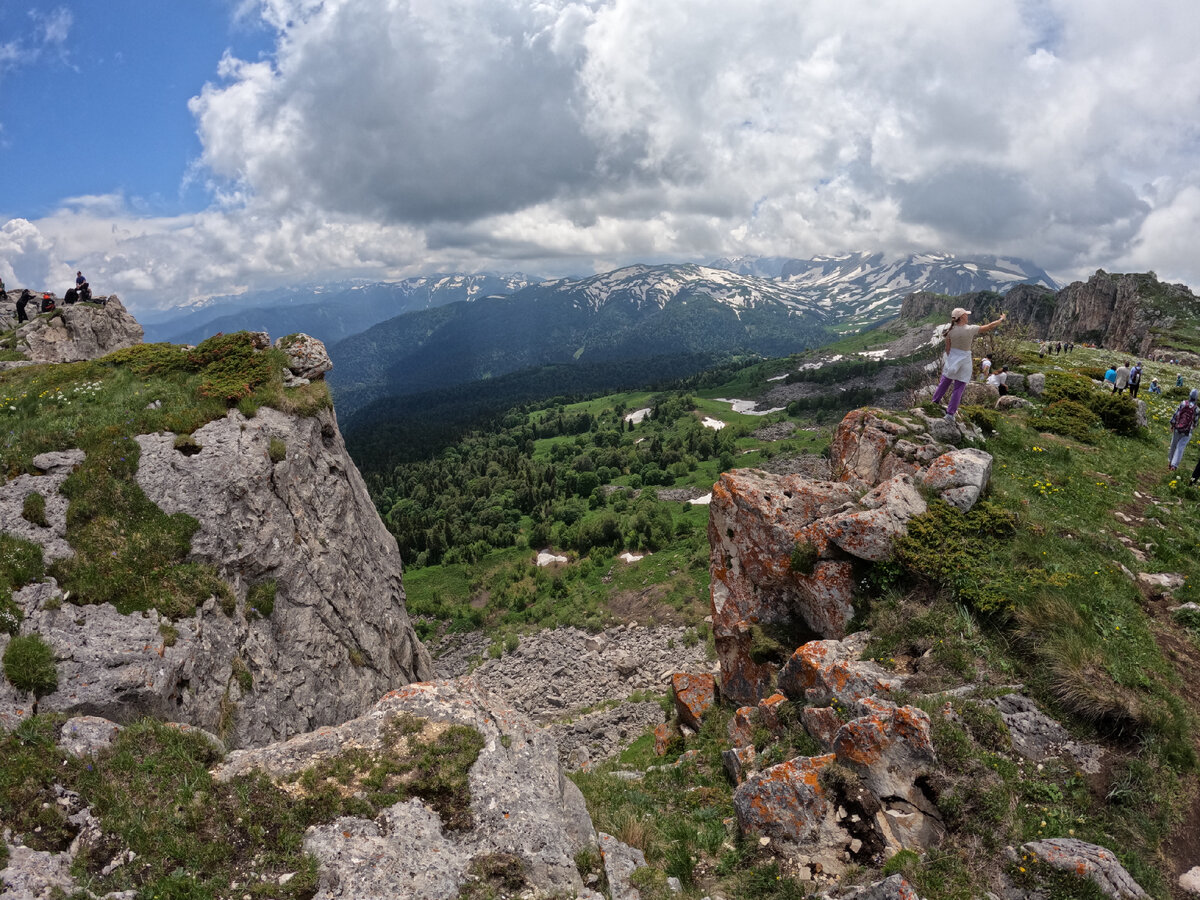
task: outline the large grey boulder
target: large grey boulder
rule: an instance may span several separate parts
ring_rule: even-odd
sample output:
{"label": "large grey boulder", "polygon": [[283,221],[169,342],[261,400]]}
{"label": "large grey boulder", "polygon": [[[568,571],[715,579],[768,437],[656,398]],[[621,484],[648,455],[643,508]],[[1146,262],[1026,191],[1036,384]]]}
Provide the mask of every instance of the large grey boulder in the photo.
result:
{"label": "large grey boulder", "polygon": [[39,362],[70,362],[98,358],[114,351],[141,343],[143,338],[143,329],[126,309],[116,295],[109,295],[104,306],[88,303],[61,306],[54,314],[47,316],[35,316],[19,327],[16,333],[16,348],[31,360]]}
{"label": "large grey boulder", "polygon": [[318,857],[321,874],[317,900],[401,897],[424,900],[458,897],[473,859],[497,853],[513,854],[521,859],[529,885],[544,892],[572,896],[586,892],[574,862],[576,852],[596,845],[596,836],[579,790],[561,774],[555,744],[548,734],[469,677],[454,681],[415,684],[387,694],[366,714],[334,728],[320,729],[268,747],[233,752],[213,774],[223,781],[258,769],[279,780],[350,749],[378,749],[395,717],[407,715],[440,723],[467,725],[479,731],[485,743],[468,776],[475,827],[465,832],[446,831],[438,815],[414,800],[394,805],[373,821],[347,817],[309,830],[304,847]]}
{"label": "large grey boulder", "polygon": [[302,332],[277,339],[273,345],[287,355],[289,373],[293,378],[308,381],[323,378],[325,374],[333,368],[333,363],[323,342]]}
{"label": "large grey boulder", "polygon": [[1073,838],[1054,838],[1025,843],[1021,848],[1023,854],[1056,869],[1091,880],[1104,895],[1114,900],[1143,900],[1149,896],[1121,864],[1113,852],[1103,847]]}

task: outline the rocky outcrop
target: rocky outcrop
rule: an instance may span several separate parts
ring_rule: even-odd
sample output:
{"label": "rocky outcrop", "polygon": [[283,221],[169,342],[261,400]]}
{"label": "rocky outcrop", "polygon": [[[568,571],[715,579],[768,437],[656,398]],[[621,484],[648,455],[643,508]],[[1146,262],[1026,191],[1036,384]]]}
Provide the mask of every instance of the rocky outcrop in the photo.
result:
{"label": "rocky outcrop", "polygon": [[[217,758],[224,758],[211,774],[220,782],[260,772],[294,797],[306,791],[303,780],[292,777],[344,754],[403,753],[412,722],[419,724],[418,740],[426,746],[450,726],[467,726],[482,738],[478,755],[468,771],[469,814],[449,827],[436,811],[417,798],[393,804],[373,819],[346,816],[308,828],[303,848],[317,858],[319,878],[316,900],[380,900],[404,897],[413,900],[452,900],[468,891],[473,863],[503,858],[516,861],[530,895],[603,899],[584,885],[574,859],[583,849],[602,852],[613,897],[637,898],[638,893],[629,883],[629,874],[646,863],[641,853],[611,836],[596,834],[579,789],[559,772],[557,750],[548,734],[469,677],[454,681],[415,684],[387,694],[363,715],[332,728],[324,728],[268,746],[228,754],[216,743]],[[136,857],[108,835],[82,796],[58,787],[59,801],[78,836],[64,852],[44,852],[9,843],[8,867],[0,871],[0,895],[19,899],[73,895],[79,888],[70,872],[81,853],[100,846],[117,853],[110,866],[125,864]],[[98,718],[75,718],[63,724],[58,747],[80,757],[102,752],[121,729],[116,723]],[[105,895],[111,900],[126,900],[132,893]]]}
{"label": "rocky outcrop", "polygon": [[104,304],[82,303],[61,306],[50,316],[34,316],[18,328],[16,334],[16,349],[29,359],[38,362],[71,362],[98,358],[119,349],[142,343],[143,329],[115,295],[110,295]]}
{"label": "rocky outcrop", "polygon": [[1113,852],[1103,847],[1072,838],[1055,838],[1024,843],[1021,848],[1023,859],[1041,862],[1051,867],[1092,881],[1104,895],[1115,900],[1143,900],[1149,896],[1120,863]]}
{"label": "rocky outcrop", "polygon": [[288,356],[288,386],[307,383],[317,379],[323,379],[325,374],[333,368],[333,363],[323,342],[306,334],[298,333],[276,339],[274,346]]}
{"label": "rocky outcrop", "polygon": [[[869,635],[862,631],[843,641],[812,641],[799,648],[778,679],[789,700],[777,695],[770,711],[765,708],[769,701],[737,710],[728,729],[732,748],[723,754],[725,767],[735,785],[734,806],[742,835],[757,834],[778,845],[777,852],[807,860],[813,876],[836,877],[853,864],[873,865],[900,849],[922,851],[939,843],[946,833],[937,806],[927,791],[927,778],[938,769],[928,714],[912,706],[899,706],[885,698],[903,686],[903,680],[860,658]],[[757,727],[769,727],[772,716],[780,723],[787,703],[798,706],[800,723],[822,749],[822,755],[798,758],[760,770],[752,741]]]}
{"label": "rocky outcrop", "polygon": [[865,697],[890,694],[902,686],[902,679],[885,671],[875,663],[861,658],[870,636],[866,631],[852,634],[844,640],[821,640],[808,642],[798,648],[779,674],[778,686],[789,698],[808,707],[824,707],[834,701],[847,708]]}
{"label": "rocky outcrop", "polygon": [[[83,461],[85,455],[79,449],[63,452],[39,454],[31,462],[42,473],[37,475],[21,475],[0,484],[0,531],[41,545],[45,562],[74,556],[66,538],[66,517],[68,500],[58,492],[73,469]],[[26,497],[32,493],[39,493],[44,499],[45,525],[30,521],[22,516]]]}
{"label": "rocky outcrop", "polygon": [[[528,884],[544,892],[588,896],[574,862],[575,853],[598,843],[580,791],[559,771],[557,750],[548,734],[467,677],[456,681],[415,684],[387,694],[366,714],[334,728],[322,729],[256,750],[235,751],[213,774],[222,780],[259,769],[278,781],[353,747],[369,752],[381,748],[390,723],[403,714],[438,723],[467,725],[482,734],[484,745],[468,776],[474,827],[464,832],[447,831],[437,814],[416,800],[389,807],[377,820],[346,818],[310,829],[304,847],[318,857],[321,872],[317,900],[340,898],[452,898],[459,895],[472,860],[497,853],[513,854],[521,859]],[[609,848],[615,855],[618,842]]]}
{"label": "rocky outcrop", "polygon": [[748,771],[756,756],[741,751],[754,748],[735,748],[725,754],[726,767],[737,774],[733,801],[739,829],[743,835],[760,835],[781,846],[779,851],[805,859],[813,875],[838,876],[854,864],[875,864],[885,856],[902,849],[921,851],[938,843],[945,834],[935,804],[921,786],[937,764],[930,733],[930,720],[923,711],[869,698],[854,705],[854,718],[840,726],[823,756],[799,757],[757,772]]}
{"label": "rocky outcrop", "polygon": [[[192,434],[199,451],[189,455],[175,449],[175,434],[138,435],[141,452],[137,481],[148,497],[168,513],[185,512],[200,521],[192,542],[192,558],[213,565],[239,598],[231,614],[213,597],[193,617],[169,622],[154,612],[124,617],[110,605],[77,606],[62,598],[52,582],[28,587],[14,597],[26,617],[21,629],[42,634],[56,654],[60,688],[40,701],[43,709],[100,716],[122,722],[147,714],[221,733],[234,746],[260,745],[358,716],[386,691],[433,675],[429,657],[415,636],[405,608],[400,559],[394,538],[386,531],[345,448],[331,409],[303,419],[264,407],[250,420],[235,410]],[[0,684],[0,725],[26,714],[27,700],[5,682]],[[250,610],[243,603],[251,586],[274,582],[274,609]],[[28,480],[36,487],[49,484],[54,471]],[[272,459],[272,442],[287,449]]]}
{"label": "rocky outcrop", "polygon": [[1200,302],[1185,286],[1160,283],[1153,274],[1111,274],[1100,270],[1085,282],[1075,282],[1058,293],[1054,314],[1045,335],[1058,339],[1093,343],[1116,350],[1146,356],[1154,342],[1154,332],[1169,329],[1180,313],[1193,317],[1200,308]]}
{"label": "rocky outcrop", "polygon": [[711,593],[714,638],[721,669],[721,694],[738,703],[755,703],[767,694],[776,666],[754,649],[764,627],[798,638],[792,647],[811,637],[842,637],[853,614],[854,560],[880,561],[890,555],[894,539],[905,532],[909,518],[927,511],[923,487],[965,512],[978,500],[990,477],[991,456],[977,449],[955,449],[948,441],[975,440],[975,431],[914,410],[901,416],[863,408],[849,413],[838,427],[831,445],[832,467],[838,481],[812,481],[802,477],[773,475],[757,470],[726,471],[714,487],[709,522]]}

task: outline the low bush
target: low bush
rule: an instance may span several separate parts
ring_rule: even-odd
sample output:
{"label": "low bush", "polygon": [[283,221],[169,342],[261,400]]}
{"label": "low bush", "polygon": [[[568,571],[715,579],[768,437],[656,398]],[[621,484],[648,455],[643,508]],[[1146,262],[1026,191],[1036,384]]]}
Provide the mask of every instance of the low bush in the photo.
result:
{"label": "low bush", "polygon": [[1093,441],[1096,436],[1096,427],[1099,423],[1098,416],[1087,406],[1074,400],[1064,398],[1052,402],[1041,413],[1030,420],[1030,425],[1036,429],[1062,435],[1086,443]]}
{"label": "low bush", "polygon": [[929,503],[927,512],[910,520],[907,533],[895,539],[896,560],[911,573],[950,588],[955,597],[979,612],[990,613],[1006,608],[1012,602],[1008,588],[1013,576],[995,561],[1002,551],[1004,541],[1016,531],[1017,519],[1013,513],[989,501],[981,501],[965,514],[938,498]]}
{"label": "low bush", "polygon": [[3,655],[3,667],[6,679],[20,691],[40,697],[55,691],[58,685],[56,662],[53,651],[41,636],[36,634],[14,636],[9,642]]}
{"label": "low bush", "polygon": [[1139,427],[1137,421],[1137,406],[1135,401],[1125,394],[1114,394],[1101,391],[1094,392],[1088,405],[1099,417],[1105,428],[1119,435],[1132,437],[1137,435]]}

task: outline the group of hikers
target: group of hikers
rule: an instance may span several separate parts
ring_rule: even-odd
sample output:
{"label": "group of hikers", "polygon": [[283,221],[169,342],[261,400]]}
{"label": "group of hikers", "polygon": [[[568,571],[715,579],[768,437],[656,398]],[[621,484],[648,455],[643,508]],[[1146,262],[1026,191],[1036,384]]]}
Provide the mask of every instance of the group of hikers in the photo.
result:
{"label": "group of hikers", "polygon": [[[950,395],[945,414],[945,420],[954,421],[966,386],[973,376],[974,366],[972,347],[975,336],[995,330],[1008,318],[1005,312],[996,320],[984,325],[968,325],[970,311],[960,306],[952,310],[950,325],[945,336],[945,356],[940,379],[933,396],[933,403],[939,403],[949,390]],[[1171,440],[1168,452],[1169,471],[1176,471],[1181,463],[1187,445],[1200,420],[1200,390],[1192,388],[1188,398],[1180,403],[1170,420]],[[1116,395],[1129,389],[1131,399],[1136,399],[1143,376],[1143,366],[1139,359],[1132,367],[1127,359],[1121,366],[1110,365],[1105,375],[1105,381]],[[981,362],[982,379],[988,384],[996,386],[1001,395],[1007,393],[1007,369],[1001,365],[998,372],[991,372],[992,362],[986,355]],[[1047,351],[1058,353],[1064,352],[1064,343],[1058,342],[1052,349],[1044,340],[1039,347],[1039,355],[1044,357]],[[1161,394],[1162,390],[1156,378],[1152,378],[1149,390],[1151,394]],[[1200,480],[1200,461],[1190,477],[1192,486]],[[1183,374],[1178,372],[1175,387],[1184,387]],[[1066,353],[1075,347],[1073,342],[1066,342]]]}
{"label": "group of hikers", "polygon": [[1042,340],[1039,346],[1039,356],[1043,358],[1048,354],[1060,354],[1064,352],[1070,353],[1075,347],[1074,342],[1069,341],[1065,342],[1061,341],[1053,342]]}
{"label": "group of hikers", "polygon": [[[67,290],[63,299],[64,304],[70,305],[79,302],[90,302],[97,303],[103,306],[107,298],[93,298],[89,283],[81,271],[77,271],[75,285]],[[33,292],[26,288],[22,290],[16,302],[17,320],[18,324],[26,321],[30,318],[27,310],[29,303],[38,299]],[[53,312],[58,306],[51,294],[43,292],[37,311],[41,313]],[[0,295],[6,295],[5,286],[0,279]]]}

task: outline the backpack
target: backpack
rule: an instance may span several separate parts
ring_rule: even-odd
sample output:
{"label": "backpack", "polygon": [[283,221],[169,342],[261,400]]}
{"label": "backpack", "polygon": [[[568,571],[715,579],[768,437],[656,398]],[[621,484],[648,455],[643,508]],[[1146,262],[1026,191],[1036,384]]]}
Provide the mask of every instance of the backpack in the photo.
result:
{"label": "backpack", "polygon": [[1131,372],[1129,378],[1128,383],[1135,386],[1140,384],[1141,376],[1141,371],[1140,367],[1135,367]]}
{"label": "backpack", "polygon": [[1182,402],[1171,419],[1171,424],[1175,431],[1181,433],[1190,433],[1195,425],[1196,415],[1196,406],[1190,400]]}

